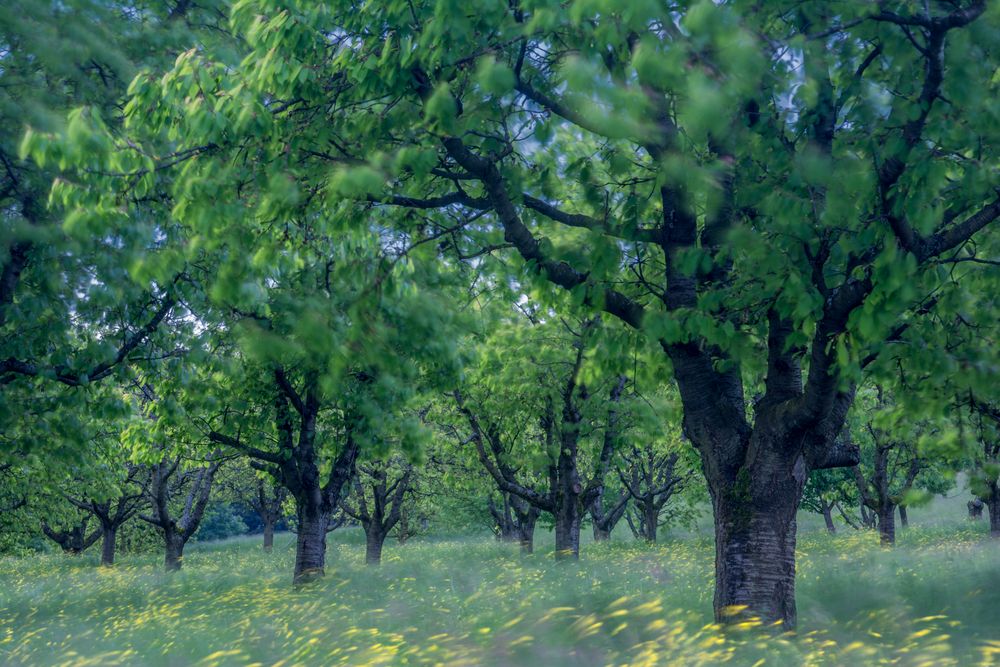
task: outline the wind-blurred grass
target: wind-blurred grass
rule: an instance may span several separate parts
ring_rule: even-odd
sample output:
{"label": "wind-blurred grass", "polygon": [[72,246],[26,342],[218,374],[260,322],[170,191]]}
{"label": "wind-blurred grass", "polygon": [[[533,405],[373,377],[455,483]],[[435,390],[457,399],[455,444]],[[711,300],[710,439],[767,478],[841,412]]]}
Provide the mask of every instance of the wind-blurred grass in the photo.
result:
{"label": "wind-blurred grass", "polygon": [[984,525],[965,522],[958,499],[911,511],[913,527],[901,531],[896,550],[880,549],[874,533],[843,530],[836,536],[828,536],[813,517],[802,517],[798,578],[799,635],[777,638],[748,628],[721,632],[711,625],[713,550],[711,537],[698,530],[651,547],[620,538],[609,544],[585,544],[580,564],[555,564],[550,557],[551,536],[540,531],[536,555],[526,558],[487,536],[388,543],[381,568],[363,565],[363,537],[356,529],[331,533],[326,580],[306,590],[291,590],[292,535],[278,536],[274,553],[262,554],[257,538],[189,546],[182,573],[166,575],[156,555],[123,557],[112,571],[96,568],[96,554],[74,558],[58,555],[0,560],[0,665],[338,665],[702,665],[807,664],[1000,665],[1000,545],[988,539]]}

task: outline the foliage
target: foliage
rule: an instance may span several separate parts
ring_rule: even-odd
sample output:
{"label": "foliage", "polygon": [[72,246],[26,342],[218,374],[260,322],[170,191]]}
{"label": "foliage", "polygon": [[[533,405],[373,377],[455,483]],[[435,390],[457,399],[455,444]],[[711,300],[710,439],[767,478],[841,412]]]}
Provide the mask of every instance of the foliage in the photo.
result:
{"label": "foliage", "polygon": [[243,519],[230,503],[210,504],[194,536],[196,540],[201,541],[221,540],[236,536],[243,535],[248,532],[248,528]]}

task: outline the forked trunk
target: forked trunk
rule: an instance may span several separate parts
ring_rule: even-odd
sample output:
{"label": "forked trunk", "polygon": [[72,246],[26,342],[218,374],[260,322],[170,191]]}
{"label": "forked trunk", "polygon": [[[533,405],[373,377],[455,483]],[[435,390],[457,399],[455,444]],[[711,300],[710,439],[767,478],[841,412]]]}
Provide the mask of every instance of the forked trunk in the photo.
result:
{"label": "forked trunk", "polygon": [[610,539],[611,532],[602,528],[596,521],[593,525],[593,536],[595,542],[602,542],[609,541]]}
{"label": "forked trunk", "polygon": [[366,528],[366,555],[365,560],[367,565],[380,565],[381,559],[382,551],[386,535],[378,526],[372,525]]}
{"label": "forked trunk", "polygon": [[895,543],[895,507],[890,503],[886,503],[878,510],[878,525],[880,537],[880,543],[884,546],[893,546]]}
{"label": "forked trunk", "polygon": [[298,521],[298,530],[296,548],[296,556],[293,579],[295,585],[307,583],[325,575],[325,562],[327,515],[318,508],[309,506],[304,503],[300,503],[297,509]]}
{"label": "forked trunk", "polygon": [[263,550],[268,553],[272,552],[274,533],[274,522],[270,520],[266,520],[264,523],[263,532]]}
{"label": "forked trunk", "polygon": [[182,566],[183,552],[185,544],[181,535],[177,532],[170,531],[165,536],[165,562],[164,560],[165,569],[169,572],[179,571]]}
{"label": "forked trunk", "polygon": [[102,545],[101,566],[112,566],[114,563],[117,533],[117,528],[107,527],[103,527],[102,532]]}

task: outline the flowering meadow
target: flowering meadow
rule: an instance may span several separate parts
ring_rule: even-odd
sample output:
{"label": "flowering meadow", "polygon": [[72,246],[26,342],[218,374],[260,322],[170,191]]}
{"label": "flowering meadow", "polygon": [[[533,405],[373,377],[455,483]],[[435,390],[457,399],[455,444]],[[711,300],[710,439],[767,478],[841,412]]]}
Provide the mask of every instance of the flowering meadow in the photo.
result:
{"label": "flowering meadow", "polygon": [[535,555],[525,557],[488,536],[413,540],[404,545],[388,544],[381,568],[365,567],[361,531],[347,528],[330,534],[327,577],[317,584],[293,590],[288,571],[295,547],[292,534],[278,535],[273,554],[264,554],[255,538],[192,545],[181,572],[163,573],[159,556],[123,556],[114,568],[98,568],[95,555],[0,559],[0,664],[7,665],[443,665],[961,665],[1000,665],[1000,546],[988,539],[982,525],[956,521],[948,525],[915,526],[902,532],[896,549],[882,549],[873,531],[846,531],[834,536],[807,526],[799,540],[798,635],[762,634],[751,621],[724,631],[711,623],[713,558],[712,540],[697,532],[652,545],[624,540],[584,545],[579,563],[555,563],[551,557],[551,535],[542,530]]}

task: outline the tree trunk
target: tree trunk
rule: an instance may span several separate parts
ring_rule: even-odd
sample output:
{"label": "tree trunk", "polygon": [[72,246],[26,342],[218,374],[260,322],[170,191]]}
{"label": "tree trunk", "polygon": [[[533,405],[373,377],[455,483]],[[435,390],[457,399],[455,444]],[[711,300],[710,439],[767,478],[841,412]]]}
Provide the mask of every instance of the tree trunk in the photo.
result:
{"label": "tree trunk", "polygon": [[365,560],[367,565],[379,565],[381,561],[381,556],[386,534],[377,526],[371,525],[366,527],[366,555]]}
{"label": "tree trunk", "polygon": [[741,618],[757,618],[766,625],[788,630],[794,629],[796,621],[795,582],[796,516],[807,474],[802,457],[791,459],[777,443],[762,448],[751,470],[743,466],[727,475],[709,476],[714,512],[716,547],[716,581],[714,607],[717,622],[730,623]]}
{"label": "tree trunk", "polygon": [[518,539],[522,555],[533,554],[533,538],[537,516],[537,512],[530,512],[519,518],[518,535]]}
{"label": "tree trunk", "polygon": [[297,508],[298,522],[298,528],[295,565],[293,579],[293,584],[303,584],[324,576],[325,572],[325,562],[327,515],[318,508],[305,506],[305,503],[300,503]]}
{"label": "tree trunk", "polygon": [[907,509],[904,505],[899,505],[898,508],[899,513],[900,523],[903,528],[908,528],[908,520]]}
{"label": "tree trunk", "polygon": [[650,543],[656,543],[657,537],[659,518],[659,514],[654,501],[650,500],[644,503],[642,519],[642,530],[645,540]]}
{"label": "tree trunk", "polygon": [[967,503],[968,512],[970,520],[981,520],[983,515],[983,510],[984,504],[982,500],[978,498],[975,498]]}
{"label": "tree trunk", "polygon": [[890,503],[883,504],[878,512],[878,525],[880,537],[880,543],[884,546],[893,546],[895,543],[895,507]]}
{"label": "tree trunk", "polygon": [[593,525],[593,534],[595,542],[602,542],[609,541],[610,539],[611,532],[602,528],[596,521]]}
{"label": "tree trunk", "polygon": [[513,521],[503,521],[505,522],[500,522],[498,538],[501,542],[512,543],[519,541],[520,537],[518,528]]}
{"label": "tree trunk", "polygon": [[555,525],[555,555],[558,560],[579,560],[580,533],[582,517],[577,494],[573,493],[566,493],[559,501],[554,515]]}
{"label": "tree trunk", "polygon": [[833,521],[832,514],[832,504],[821,501],[822,512],[827,530],[830,534],[836,534],[836,527]]}
{"label": "tree trunk", "polygon": [[274,521],[269,519],[264,520],[263,533],[263,548],[264,552],[269,553],[272,551],[274,534]]}
{"label": "tree trunk", "polygon": [[180,534],[176,532],[169,532],[164,536],[165,544],[165,569],[169,572],[179,571],[182,566],[183,552],[185,544]]}
{"label": "tree trunk", "polygon": [[106,526],[102,528],[102,545],[101,566],[112,566],[114,563],[117,533],[117,528]]}

